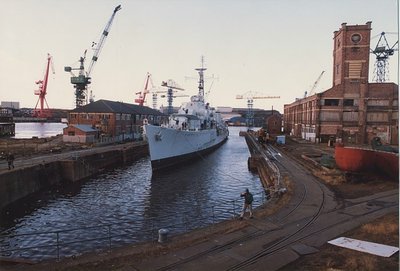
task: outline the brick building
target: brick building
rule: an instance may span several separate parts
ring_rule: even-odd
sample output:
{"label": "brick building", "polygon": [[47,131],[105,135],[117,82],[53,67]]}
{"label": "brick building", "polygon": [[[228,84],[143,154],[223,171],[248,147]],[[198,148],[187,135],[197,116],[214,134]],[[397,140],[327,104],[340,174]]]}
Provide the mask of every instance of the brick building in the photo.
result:
{"label": "brick building", "polygon": [[327,142],[332,138],[345,143],[368,144],[374,136],[379,136],[384,143],[398,145],[398,85],[391,83],[368,83],[369,71],[370,43],[371,21],[363,25],[348,25],[344,22],[340,29],[334,32],[333,67],[333,81],[332,88],[317,94],[297,100],[293,103],[284,105],[284,130],[288,134],[315,142]]}
{"label": "brick building", "polygon": [[13,116],[12,109],[8,108],[0,108],[0,137],[5,136],[14,136],[15,134],[15,123],[13,119]]}
{"label": "brick building", "polygon": [[148,107],[125,103],[105,100],[100,100],[72,110],[68,115],[68,127],[64,128],[63,135],[64,141],[83,142],[91,142],[111,138],[116,141],[141,137],[141,127],[145,120],[152,124],[160,124],[169,117],[163,114],[159,111],[152,109]]}
{"label": "brick building", "polygon": [[282,118],[281,114],[277,113],[276,113],[269,116],[265,119],[265,127],[269,135],[278,135],[282,134]]}

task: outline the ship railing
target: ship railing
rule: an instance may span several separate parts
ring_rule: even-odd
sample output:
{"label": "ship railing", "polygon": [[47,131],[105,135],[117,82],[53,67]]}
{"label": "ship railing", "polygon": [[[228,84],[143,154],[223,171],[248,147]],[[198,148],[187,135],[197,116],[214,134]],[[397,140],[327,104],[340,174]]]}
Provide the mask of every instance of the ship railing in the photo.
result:
{"label": "ship railing", "polygon": [[[144,221],[121,220],[114,223],[106,223],[94,226],[89,226],[49,231],[38,231],[20,234],[11,234],[7,232],[0,233],[0,257],[7,258],[11,260],[26,259],[36,261],[55,259],[59,260],[65,257],[74,257],[86,253],[97,251],[110,251],[115,248],[134,243],[157,240],[159,228],[168,229],[169,233],[173,236],[202,228],[207,231],[212,231],[214,225],[220,222],[232,219],[237,219],[242,213],[244,198],[236,198],[232,200],[224,200],[220,201],[216,204],[204,209],[203,215],[193,214],[192,211],[181,214],[179,218],[174,223],[164,224],[162,221],[167,217],[160,216]],[[263,206],[270,200],[271,196],[262,191],[253,194],[254,198],[253,207],[254,211]]]}

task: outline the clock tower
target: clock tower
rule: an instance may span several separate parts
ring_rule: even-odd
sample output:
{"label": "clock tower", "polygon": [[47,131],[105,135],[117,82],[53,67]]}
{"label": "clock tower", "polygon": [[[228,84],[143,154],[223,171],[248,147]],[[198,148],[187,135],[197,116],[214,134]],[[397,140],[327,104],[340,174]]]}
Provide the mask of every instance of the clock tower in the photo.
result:
{"label": "clock tower", "polygon": [[344,22],[339,30],[334,32],[333,69],[333,86],[344,84],[368,83],[370,47],[371,22],[368,22],[364,25],[348,25]]}

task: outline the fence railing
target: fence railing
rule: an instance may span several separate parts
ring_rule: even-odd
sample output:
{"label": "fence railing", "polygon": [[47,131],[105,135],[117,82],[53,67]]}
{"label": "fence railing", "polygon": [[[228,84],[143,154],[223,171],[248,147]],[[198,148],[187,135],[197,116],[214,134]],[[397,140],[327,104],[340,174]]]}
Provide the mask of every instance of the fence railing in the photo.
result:
{"label": "fence railing", "polygon": [[[19,234],[0,233],[0,256],[11,258],[25,258],[39,261],[46,259],[60,259],[64,257],[76,256],[88,252],[109,250],[127,244],[139,242],[156,240],[160,228],[168,229],[170,234],[174,235],[205,227],[229,219],[234,219],[238,217],[241,212],[244,199],[237,198],[235,199],[222,201],[204,211],[205,216],[195,216],[190,213],[182,213],[175,223],[164,224],[164,217],[156,217],[140,221],[122,220],[117,222],[77,228],[61,229],[52,231],[40,232],[41,231]],[[254,194],[253,209],[259,207],[265,204],[269,199],[270,195],[264,191]],[[142,223],[139,231],[137,223]]]}

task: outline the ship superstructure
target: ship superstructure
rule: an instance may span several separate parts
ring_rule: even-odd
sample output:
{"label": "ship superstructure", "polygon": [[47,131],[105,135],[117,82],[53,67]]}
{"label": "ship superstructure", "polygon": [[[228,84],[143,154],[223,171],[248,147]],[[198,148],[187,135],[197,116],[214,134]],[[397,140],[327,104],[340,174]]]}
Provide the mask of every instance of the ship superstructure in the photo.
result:
{"label": "ship superstructure", "polygon": [[227,126],[223,120],[220,113],[206,102],[204,96],[204,71],[207,69],[203,66],[197,69],[199,76],[198,94],[191,97],[190,101],[183,103],[176,114],[171,114],[167,123],[157,126],[149,124],[145,125],[144,128],[149,147],[150,155],[153,171],[172,166],[182,162],[190,160],[197,157],[216,148],[226,141],[229,134]]}

